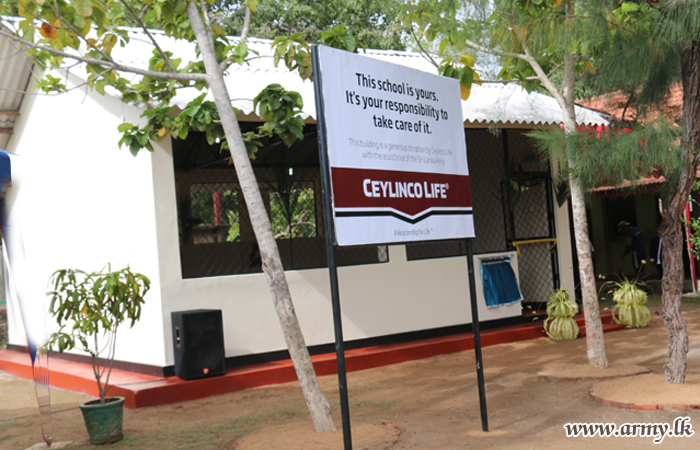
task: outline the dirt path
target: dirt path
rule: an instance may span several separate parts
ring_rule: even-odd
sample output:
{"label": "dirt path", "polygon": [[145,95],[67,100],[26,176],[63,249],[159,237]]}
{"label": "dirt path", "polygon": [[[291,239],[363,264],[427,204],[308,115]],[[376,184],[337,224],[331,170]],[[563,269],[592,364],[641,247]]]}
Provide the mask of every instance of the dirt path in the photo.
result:
{"label": "dirt path", "polygon": [[[555,343],[547,339],[534,340],[485,348],[483,352],[489,415],[490,433],[482,434],[473,351],[463,352],[348,374],[354,448],[442,450],[473,448],[523,449],[612,448],[619,450],[645,448],[696,449],[700,444],[700,411],[678,412],[624,410],[598,404],[587,393],[593,381],[559,382],[538,378],[538,372],[551,363],[585,363],[585,340]],[[234,449],[245,450],[282,448],[292,450],[343,449],[341,432],[319,441],[306,420],[308,414],[297,383],[288,383],[178,404],[125,411],[125,439],[108,449]],[[0,374],[0,449],[23,450],[40,441],[33,387],[29,382]],[[665,358],[666,336],[660,316],[656,315],[650,327],[642,330],[625,330],[605,335],[609,359],[615,365],[643,365],[661,374]],[[671,423],[678,416],[687,416],[699,432],[690,438],[667,437],[656,446],[651,437],[585,438],[566,438],[563,425],[567,423]],[[91,449],[77,406],[86,396],[53,389],[54,437],[57,441],[74,441],[70,449]],[[687,305],[685,317],[691,334],[688,371],[700,373],[700,312],[697,304]],[[321,378],[322,387],[334,406],[334,414],[339,422],[337,377],[329,376]]]}

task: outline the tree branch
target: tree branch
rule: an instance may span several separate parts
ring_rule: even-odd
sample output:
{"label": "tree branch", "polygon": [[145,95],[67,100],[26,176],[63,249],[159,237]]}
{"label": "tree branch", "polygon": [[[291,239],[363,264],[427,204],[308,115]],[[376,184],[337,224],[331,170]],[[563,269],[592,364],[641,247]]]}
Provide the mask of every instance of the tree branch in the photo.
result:
{"label": "tree branch", "polygon": [[200,6],[204,19],[209,36],[212,37],[212,32],[211,34],[212,27],[211,20],[207,11],[206,6],[204,0],[200,0]]}
{"label": "tree branch", "polygon": [[125,0],[120,0],[122,4],[126,7],[130,14],[133,16],[145,33],[149,38],[164,60],[168,68],[171,73],[175,73],[175,71],[171,64],[170,59],[166,55],[141,19],[131,7]]}
{"label": "tree branch", "polygon": [[429,52],[426,51],[423,47],[419,40],[414,31],[413,26],[411,26],[410,32],[416,43],[421,51],[421,52],[435,67],[439,67],[439,65],[432,57]]}
{"label": "tree branch", "polygon": [[[252,17],[251,16],[251,12],[250,8],[246,6],[246,11],[244,19],[244,22],[240,38],[238,44],[244,44],[248,37]],[[226,60],[222,61],[219,66],[223,72],[233,63],[233,58],[227,58]]]}
{"label": "tree branch", "polygon": [[537,75],[537,79],[557,101],[562,109],[563,111],[565,108],[565,100],[562,94],[551,81],[537,61],[531,54],[526,41],[521,38],[521,43],[525,53],[521,58],[528,62]]}
{"label": "tree branch", "polygon": [[251,16],[252,11],[251,10],[247,5],[246,8],[243,27],[241,33],[239,44],[245,42],[247,39],[249,32],[250,32]]}
{"label": "tree branch", "polygon": [[19,37],[0,28],[0,35],[14,41],[35,49],[46,51],[55,55],[94,65],[124,72],[132,73],[159,79],[164,79],[180,81],[199,81],[208,82],[209,78],[208,74],[198,73],[173,73],[152,71],[122,64],[115,61],[108,61],[100,60],[85,56],[72,54],[43,45],[28,41]]}
{"label": "tree branch", "polygon": [[139,17],[142,21],[145,17],[145,16],[149,10],[149,6],[147,5],[145,5],[142,10]]}

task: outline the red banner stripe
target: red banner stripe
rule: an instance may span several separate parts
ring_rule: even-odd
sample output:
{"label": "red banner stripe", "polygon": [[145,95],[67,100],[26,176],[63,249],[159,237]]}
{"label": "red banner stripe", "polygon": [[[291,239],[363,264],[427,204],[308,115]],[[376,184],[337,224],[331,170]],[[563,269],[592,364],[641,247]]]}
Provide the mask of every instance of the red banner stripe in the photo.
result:
{"label": "red banner stripe", "polygon": [[392,208],[408,215],[414,216],[431,208],[472,208],[469,176],[446,174],[341,168],[332,168],[331,171],[335,208],[357,208],[361,209]]}

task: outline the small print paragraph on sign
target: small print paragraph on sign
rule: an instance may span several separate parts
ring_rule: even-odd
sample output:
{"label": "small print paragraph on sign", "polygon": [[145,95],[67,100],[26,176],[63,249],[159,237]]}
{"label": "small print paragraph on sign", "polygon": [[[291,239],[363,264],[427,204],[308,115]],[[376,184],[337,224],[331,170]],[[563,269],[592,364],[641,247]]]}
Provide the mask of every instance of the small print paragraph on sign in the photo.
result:
{"label": "small print paragraph on sign", "polygon": [[567,437],[592,437],[596,436],[605,437],[646,437],[653,438],[654,444],[659,444],[663,441],[665,437],[675,438],[682,437],[690,437],[694,435],[694,431],[689,417],[678,417],[671,423],[626,423],[618,426],[614,423],[568,423],[563,426]]}

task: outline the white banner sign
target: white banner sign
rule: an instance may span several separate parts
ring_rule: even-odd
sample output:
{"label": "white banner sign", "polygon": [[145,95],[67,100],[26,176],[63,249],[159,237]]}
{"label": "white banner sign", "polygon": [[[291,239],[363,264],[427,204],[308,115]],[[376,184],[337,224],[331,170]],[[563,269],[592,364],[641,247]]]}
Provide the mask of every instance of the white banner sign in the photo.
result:
{"label": "white banner sign", "polygon": [[474,237],[474,231],[465,138],[461,107],[459,81],[356,54],[320,46],[319,57],[322,79],[321,87],[327,136],[327,149],[330,163],[334,214],[337,244],[341,246],[403,242]]}

